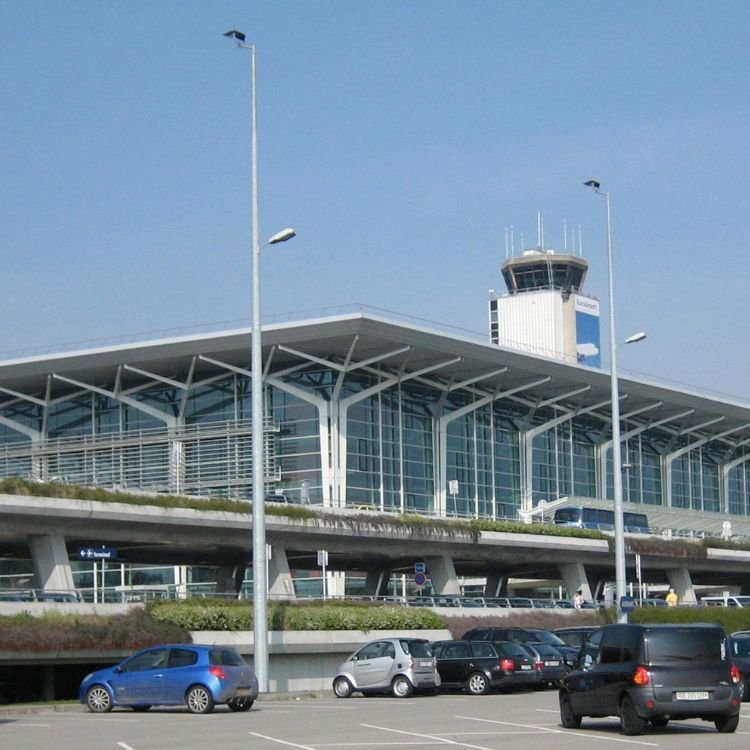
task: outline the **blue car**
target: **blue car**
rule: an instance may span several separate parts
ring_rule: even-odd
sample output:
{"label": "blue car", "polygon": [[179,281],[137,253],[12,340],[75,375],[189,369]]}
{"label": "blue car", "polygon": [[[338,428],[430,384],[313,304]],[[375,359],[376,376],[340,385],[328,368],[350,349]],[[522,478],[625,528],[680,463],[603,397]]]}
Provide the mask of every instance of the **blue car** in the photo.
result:
{"label": "blue car", "polygon": [[136,711],[145,711],[155,705],[186,705],[190,712],[198,714],[210,713],[217,704],[225,704],[233,711],[249,711],[258,695],[258,684],[253,667],[244,662],[239,653],[231,647],[189,644],[175,644],[154,646],[137,652],[116,666],[94,672],[85,677],[79,688],[79,700],[95,713],[106,713],[116,706],[126,706]]}

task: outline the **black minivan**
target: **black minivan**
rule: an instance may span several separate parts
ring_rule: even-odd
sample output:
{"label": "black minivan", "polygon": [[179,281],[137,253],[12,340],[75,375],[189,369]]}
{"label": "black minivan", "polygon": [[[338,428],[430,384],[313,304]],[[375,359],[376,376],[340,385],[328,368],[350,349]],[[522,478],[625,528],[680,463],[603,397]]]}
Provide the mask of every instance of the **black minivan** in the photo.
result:
{"label": "black minivan", "polygon": [[741,701],[739,671],[731,661],[726,634],[720,626],[711,624],[661,625],[616,624],[605,626],[594,632],[581,647],[576,670],[563,679],[559,695],[561,722],[565,728],[579,728],[582,717],[619,716],[622,734],[641,735],[647,726],[664,727],[670,720],[697,718],[714,723],[718,732],[733,733],[738,726]]}

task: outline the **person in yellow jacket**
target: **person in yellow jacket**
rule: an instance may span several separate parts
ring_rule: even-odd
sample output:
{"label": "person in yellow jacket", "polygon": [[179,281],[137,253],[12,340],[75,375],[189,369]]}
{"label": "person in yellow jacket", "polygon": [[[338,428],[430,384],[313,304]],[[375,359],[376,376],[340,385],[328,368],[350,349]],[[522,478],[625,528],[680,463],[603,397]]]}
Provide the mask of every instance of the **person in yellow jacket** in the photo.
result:
{"label": "person in yellow jacket", "polygon": [[668,606],[672,607],[677,606],[679,599],[676,593],[673,588],[670,588],[668,593],[665,598]]}

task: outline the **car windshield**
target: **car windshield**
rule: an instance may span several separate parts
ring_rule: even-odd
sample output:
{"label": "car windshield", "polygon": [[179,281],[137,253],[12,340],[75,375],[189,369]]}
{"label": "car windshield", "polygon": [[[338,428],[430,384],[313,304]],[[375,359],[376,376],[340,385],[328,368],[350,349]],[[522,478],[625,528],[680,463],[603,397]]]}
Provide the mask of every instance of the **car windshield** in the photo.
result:
{"label": "car windshield", "polygon": [[503,643],[495,644],[497,648],[501,651],[503,656],[509,657],[513,656],[528,657],[529,653],[521,643],[507,642]]}
{"label": "car windshield", "polygon": [[561,645],[565,645],[564,641],[557,636],[550,632],[542,630],[532,630],[534,631],[529,631],[532,637],[529,640],[554,646]]}
{"label": "car windshield", "polygon": [[432,657],[433,655],[431,645],[428,641],[412,641],[402,640],[401,644],[403,651],[406,653],[416,657]]}
{"label": "car windshield", "polygon": [[681,628],[662,630],[651,630],[647,632],[646,640],[648,651],[648,658],[651,663],[684,662],[706,662],[724,658],[724,640],[715,629]]}
{"label": "car windshield", "polygon": [[532,644],[534,649],[542,656],[559,657],[559,652],[552,646],[547,644],[541,643]]}

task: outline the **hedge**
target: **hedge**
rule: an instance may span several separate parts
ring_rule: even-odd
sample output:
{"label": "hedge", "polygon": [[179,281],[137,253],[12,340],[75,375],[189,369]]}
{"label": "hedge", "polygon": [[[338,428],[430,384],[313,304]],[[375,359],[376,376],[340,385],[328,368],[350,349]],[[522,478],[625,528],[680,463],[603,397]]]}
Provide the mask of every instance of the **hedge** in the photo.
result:
{"label": "hedge", "polygon": [[[271,602],[268,606],[268,630],[319,631],[344,630],[368,631],[373,630],[419,630],[442,629],[446,626],[442,617],[428,609],[363,603],[314,601],[310,602]],[[253,608],[248,602],[217,600],[185,600],[181,601],[156,601],[147,605],[149,614],[157,621],[174,624],[188,631],[205,630],[253,630]]]}

